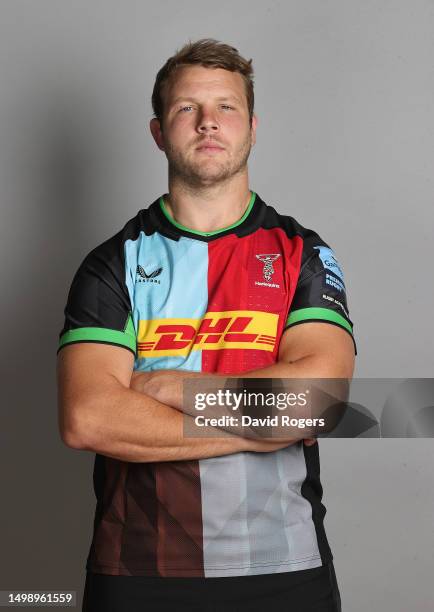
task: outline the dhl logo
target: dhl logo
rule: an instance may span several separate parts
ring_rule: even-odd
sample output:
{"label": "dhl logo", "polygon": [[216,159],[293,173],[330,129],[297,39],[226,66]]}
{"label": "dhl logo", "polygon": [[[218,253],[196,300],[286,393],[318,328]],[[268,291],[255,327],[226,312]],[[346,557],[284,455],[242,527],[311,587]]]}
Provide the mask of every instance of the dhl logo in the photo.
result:
{"label": "dhl logo", "polygon": [[138,357],[177,356],[187,355],[193,350],[215,350],[231,348],[254,349],[273,351],[276,339],[278,320],[278,315],[259,311],[225,311],[221,312],[207,312],[202,319],[193,319],[170,318],[162,319],[140,320],[138,330]]}

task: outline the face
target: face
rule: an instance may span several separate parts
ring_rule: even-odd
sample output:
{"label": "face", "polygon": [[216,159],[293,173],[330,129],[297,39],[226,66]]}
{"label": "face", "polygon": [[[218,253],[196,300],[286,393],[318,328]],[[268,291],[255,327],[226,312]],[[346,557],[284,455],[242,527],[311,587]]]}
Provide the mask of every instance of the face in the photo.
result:
{"label": "face", "polygon": [[240,74],[222,69],[207,68],[200,66],[187,66],[179,69],[163,90],[164,112],[162,124],[155,118],[151,120],[150,126],[152,134],[159,148],[165,152],[169,165],[169,174],[176,177],[193,186],[208,186],[224,181],[245,170],[252,145],[256,143],[256,115],[252,119],[252,127],[249,123],[249,115],[243,78]]}

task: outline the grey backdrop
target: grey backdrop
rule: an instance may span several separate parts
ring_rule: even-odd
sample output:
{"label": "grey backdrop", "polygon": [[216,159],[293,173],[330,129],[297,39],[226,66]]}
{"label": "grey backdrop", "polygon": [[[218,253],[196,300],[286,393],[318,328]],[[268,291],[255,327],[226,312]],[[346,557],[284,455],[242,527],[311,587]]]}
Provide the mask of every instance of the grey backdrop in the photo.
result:
{"label": "grey backdrop", "polygon": [[[92,454],[66,449],[58,437],[55,383],[55,354],[71,277],[86,253],[115,232],[166,189],[166,161],[149,136],[150,98],[155,75],[168,56],[189,39],[210,36],[231,43],[255,63],[257,112],[259,118],[258,141],[250,160],[251,186],[269,203],[317,231],[335,250],[343,266],[359,351],[356,377],[431,377],[434,344],[432,263],[433,193],[434,3],[421,0],[237,1],[92,2],[88,1],[0,1],[0,111],[3,382],[1,434],[0,589],[76,589],[80,598],[93,521]],[[332,546],[345,612],[377,611],[388,612],[426,611],[434,609],[432,578],[434,567],[434,440],[363,440],[321,440],[322,473],[327,531]]]}

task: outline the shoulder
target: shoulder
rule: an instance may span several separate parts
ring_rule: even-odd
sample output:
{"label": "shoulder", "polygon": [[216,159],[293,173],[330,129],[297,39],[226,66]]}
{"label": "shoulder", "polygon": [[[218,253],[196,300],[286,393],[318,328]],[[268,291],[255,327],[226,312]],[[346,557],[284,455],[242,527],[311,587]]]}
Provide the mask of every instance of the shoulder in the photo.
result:
{"label": "shoulder", "polygon": [[88,253],[87,257],[115,257],[122,253],[124,245],[128,240],[137,240],[142,232],[148,235],[151,231],[151,224],[149,218],[149,209],[142,209],[133,217],[126,222],[124,226],[113,235],[106,239],[95,247]]}
{"label": "shoulder", "polygon": [[296,237],[300,238],[303,242],[304,250],[307,251],[311,250],[316,246],[320,246],[330,248],[328,244],[317,231],[304,225],[293,216],[279,212],[275,207],[264,202],[264,213],[262,225],[263,229],[271,229],[278,228],[282,229],[288,238],[292,239]]}
{"label": "shoulder", "polygon": [[[263,227],[267,229],[277,228],[281,228],[290,242],[297,238],[300,242],[300,281],[315,274],[323,275],[329,285],[332,281],[342,287],[344,287],[344,277],[342,268],[338,260],[334,247],[327,241],[315,230],[305,226],[292,216],[277,211],[275,207],[264,203],[265,208],[265,212],[263,220]],[[334,276],[329,276],[331,272]]]}
{"label": "shoulder", "polygon": [[91,265],[103,266],[103,268],[121,266],[123,267],[125,255],[125,244],[129,241],[135,241],[140,237],[141,233],[148,235],[155,231],[152,221],[151,206],[150,207],[139,210],[136,215],[128,220],[120,230],[93,248],[86,254],[81,263],[80,267]]}

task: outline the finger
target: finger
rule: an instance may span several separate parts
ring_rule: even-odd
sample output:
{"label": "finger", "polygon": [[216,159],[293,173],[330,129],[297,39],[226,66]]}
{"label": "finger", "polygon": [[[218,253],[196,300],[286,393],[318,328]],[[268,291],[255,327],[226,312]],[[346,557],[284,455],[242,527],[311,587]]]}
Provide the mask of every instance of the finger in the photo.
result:
{"label": "finger", "polygon": [[318,441],[314,438],[310,438],[308,439],[304,439],[304,444],[307,446],[312,446]]}

